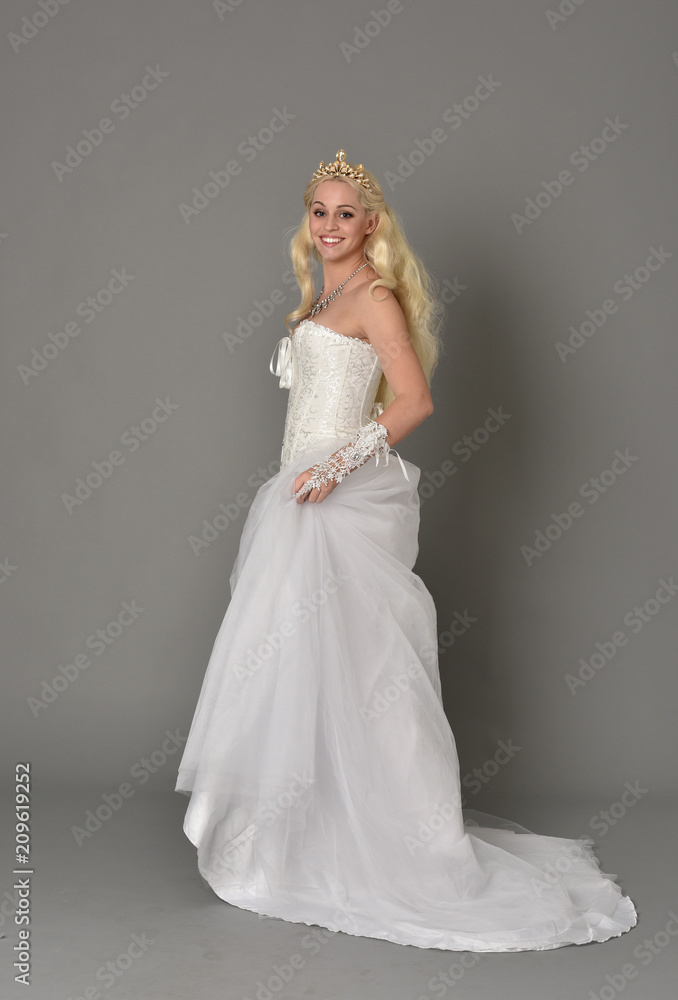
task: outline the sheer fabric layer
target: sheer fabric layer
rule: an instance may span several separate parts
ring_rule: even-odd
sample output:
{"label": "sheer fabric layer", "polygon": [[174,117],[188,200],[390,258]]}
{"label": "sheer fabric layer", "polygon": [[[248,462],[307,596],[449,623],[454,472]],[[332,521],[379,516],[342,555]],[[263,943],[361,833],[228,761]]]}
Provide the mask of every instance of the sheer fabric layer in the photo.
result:
{"label": "sheer fabric layer", "polygon": [[633,903],[598,865],[590,843],[538,835],[506,820],[462,810],[457,751],[442,705],[437,656],[437,623],[433,598],[413,569],[418,551],[420,469],[408,462],[409,483],[396,463],[376,465],[374,458],[352,472],[321,504],[297,503],[292,492],[297,475],[350,438],[330,435],[297,450],[280,472],[260,487],[247,516],[230,580],[231,600],[214,645],[178,774],[177,790],[191,795],[183,828],[198,851],[198,869],[219,897],[237,906],[273,917],[426,948],[480,951],[540,950],[616,937],[637,923]]}

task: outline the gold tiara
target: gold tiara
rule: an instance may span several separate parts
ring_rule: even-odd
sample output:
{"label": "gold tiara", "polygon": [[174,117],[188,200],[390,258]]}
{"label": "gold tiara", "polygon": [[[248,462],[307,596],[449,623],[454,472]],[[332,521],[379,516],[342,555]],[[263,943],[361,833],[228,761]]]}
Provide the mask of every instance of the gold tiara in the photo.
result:
{"label": "gold tiara", "polygon": [[366,189],[371,191],[371,187],[369,179],[363,173],[363,164],[351,165],[345,161],[346,154],[344,148],[337,151],[335,162],[326,164],[322,159],[319,164],[319,167],[312,176],[312,181],[324,177],[332,177],[342,176],[349,177],[364,186]]}

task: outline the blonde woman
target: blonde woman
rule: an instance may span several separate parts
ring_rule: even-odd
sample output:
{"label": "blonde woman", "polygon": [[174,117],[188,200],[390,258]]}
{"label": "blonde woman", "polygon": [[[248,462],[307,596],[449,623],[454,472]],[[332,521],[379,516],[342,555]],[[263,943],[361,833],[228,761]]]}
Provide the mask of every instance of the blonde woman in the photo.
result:
{"label": "blonde woman", "polygon": [[[442,706],[435,609],[429,590],[413,571],[418,549],[420,469],[389,452],[433,412],[429,383],[440,352],[439,314],[426,270],[409,245],[373,174],[338,151],[334,163],[320,162],[304,192],[305,213],[289,249],[302,298],[275,350],[270,369],[289,392],[279,472],[260,486],[248,512],[230,581],[231,599],[213,649],[179,769],[176,789],[191,796],[183,829],[198,851],[198,870],[220,899],[263,915],[418,947],[481,952],[541,950],[617,937],[636,923],[635,908],[610,876],[601,873],[590,841],[539,836],[507,820],[463,808],[455,741]],[[314,296],[312,259],[322,265],[322,289]]]}
{"label": "blonde woman", "polygon": [[[408,435],[434,410],[429,385],[439,352],[438,328],[440,316],[424,266],[408,245],[392,210],[386,204],[377,180],[359,165],[360,177],[355,179],[345,172],[344,150],[337,152],[336,177],[329,180],[320,167],[304,193],[306,213],[291,243],[291,257],[302,296],[300,306],[286,317],[286,324],[319,316],[316,325],[328,322],[333,333],[356,338],[371,346],[382,371],[375,398],[377,408],[389,407],[370,430],[389,445],[384,452]],[[341,480],[328,474],[313,487],[315,469],[303,472],[295,484],[301,491],[299,501],[323,501]],[[323,264],[323,288],[314,303],[311,256]]]}

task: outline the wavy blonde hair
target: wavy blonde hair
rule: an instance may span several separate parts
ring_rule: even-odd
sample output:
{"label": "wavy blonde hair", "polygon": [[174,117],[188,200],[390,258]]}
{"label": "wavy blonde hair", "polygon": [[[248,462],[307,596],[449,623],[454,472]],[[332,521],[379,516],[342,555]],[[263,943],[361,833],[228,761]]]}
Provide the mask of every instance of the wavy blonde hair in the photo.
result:
{"label": "wavy blonde hair", "polygon": [[[348,177],[333,178],[323,177],[310,181],[304,192],[305,215],[290,241],[289,249],[295,275],[300,288],[301,300],[299,306],[285,317],[286,328],[290,334],[295,323],[310,312],[314,298],[314,286],[311,263],[311,256],[318,262],[323,261],[310,235],[309,214],[317,185],[327,179],[350,185],[368,214],[379,213],[378,224],[365,240],[364,255],[379,276],[369,286],[369,295],[375,300],[374,289],[383,286],[392,290],[403,312],[411,341],[429,385],[442,348],[440,332],[444,309],[434,293],[433,282],[422,261],[406,241],[398,215],[386,204],[380,185],[372,173],[363,168],[363,173],[370,180],[371,191]],[[383,374],[375,398],[385,408],[396,397]]]}

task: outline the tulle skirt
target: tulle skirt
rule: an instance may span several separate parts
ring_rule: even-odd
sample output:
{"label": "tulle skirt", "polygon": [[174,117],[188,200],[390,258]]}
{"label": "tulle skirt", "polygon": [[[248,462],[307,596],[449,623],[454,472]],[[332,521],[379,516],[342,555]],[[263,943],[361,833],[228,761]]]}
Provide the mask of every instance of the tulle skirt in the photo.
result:
{"label": "tulle skirt", "polygon": [[248,512],[230,581],[231,599],[213,648],[178,773],[176,790],[190,794],[183,830],[197,849],[198,871],[219,897],[233,905],[272,917],[425,948],[493,952],[548,949],[617,937],[637,923],[635,907],[609,874],[601,873],[591,842],[535,834],[513,822],[462,807],[458,756],[441,700],[435,603],[422,581],[412,570],[418,551],[420,469],[405,461],[409,482],[393,455],[387,464],[372,459],[354,471],[321,503],[297,503],[292,488],[297,475],[345,443],[345,439],[331,439],[305,449],[259,489]]}

